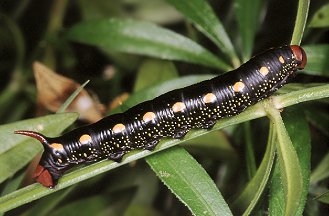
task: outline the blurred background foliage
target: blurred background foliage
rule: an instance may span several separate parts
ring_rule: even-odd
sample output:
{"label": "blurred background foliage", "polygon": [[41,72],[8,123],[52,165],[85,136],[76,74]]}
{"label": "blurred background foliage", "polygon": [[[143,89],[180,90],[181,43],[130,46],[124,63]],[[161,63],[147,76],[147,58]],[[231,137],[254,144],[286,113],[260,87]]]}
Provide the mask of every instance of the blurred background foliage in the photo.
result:
{"label": "blurred background foliage", "polygon": [[[66,111],[77,111],[82,115],[74,127],[95,121],[105,115],[122,111],[146,98],[150,88],[162,88],[156,94],[201,80],[209,75],[218,75],[238,66],[255,54],[272,47],[289,44],[294,27],[298,1],[258,0],[242,1],[208,0],[209,8],[203,7],[195,9],[199,0],[179,4],[169,0],[122,0],[118,1],[86,0],[30,0],[20,1],[0,0],[0,124],[5,124],[58,111],[62,105],[81,83],[91,80],[78,98],[93,105],[88,111],[76,99]],[[23,214],[28,215],[68,215],[73,214],[90,215],[190,215],[190,205],[185,206],[160,181],[144,161],[140,160],[98,176],[29,204],[10,211],[7,215]],[[247,182],[253,177],[265,153],[268,130],[268,120],[261,118],[246,124],[235,125],[192,140],[185,147],[197,160],[212,178],[230,207]],[[319,199],[313,199],[328,190],[328,142],[329,116],[327,111],[328,99],[317,102],[308,103],[285,110],[284,118],[290,118],[290,122],[296,122],[299,117],[293,112],[304,106],[301,114],[308,121],[298,123],[300,133],[309,133],[312,147],[311,159],[312,169],[309,193],[304,215],[321,215],[328,211],[326,193]],[[302,42],[310,58],[308,67],[295,78],[296,85],[290,85],[280,93],[306,88],[303,84],[328,82],[329,70],[328,22],[329,16],[328,4],[325,0],[311,1],[308,20]],[[29,184],[24,162],[13,172],[6,172],[9,178],[1,182],[0,188],[3,195],[15,190],[18,186]],[[60,123],[46,120],[48,135],[57,135],[77,117],[64,115]],[[220,32],[219,28],[206,28],[212,21],[211,13],[203,19],[203,13],[210,8],[218,18],[226,32]],[[253,214],[263,215],[276,203],[272,200],[258,202]],[[181,81],[166,88],[161,85],[166,81],[189,75],[197,76],[186,82]],[[119,107],[133,92],[142,92],[134,101]],[[274,184],[265,188],[270,194],[276,190]],[[276,167],[270,178],[274,183],[278,172]],[[36,143],[31,158],[41,150]],[[147,161],[153,169],[157,161],[153,158]],[[182,46],[175,44],[172,38],[182,41]],[[276,212],[272,207],[271,214],[278,215],[283,212]],[[232,212],[241,212],[239,208],[235,206]],[[164,43],[150,43],[158,39]],[[109,20],[114,22],[108,30]],[[56,129],[51,124],[58,125]],[[132,31],[136,37],[131,36]]]}

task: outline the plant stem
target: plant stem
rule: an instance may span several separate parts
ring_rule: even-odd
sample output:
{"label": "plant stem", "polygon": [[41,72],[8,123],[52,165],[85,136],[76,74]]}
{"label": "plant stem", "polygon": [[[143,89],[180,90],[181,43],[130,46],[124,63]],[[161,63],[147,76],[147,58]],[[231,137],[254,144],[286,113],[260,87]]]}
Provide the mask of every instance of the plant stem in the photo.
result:
{"label": "plant stem", "polygon": [[295,24],[293,33],[291,41],[291,45],[292,44],[300,45],[304,31],[305,28],[308,15],[310,0],[299,0],[298,7],[298,9]]}

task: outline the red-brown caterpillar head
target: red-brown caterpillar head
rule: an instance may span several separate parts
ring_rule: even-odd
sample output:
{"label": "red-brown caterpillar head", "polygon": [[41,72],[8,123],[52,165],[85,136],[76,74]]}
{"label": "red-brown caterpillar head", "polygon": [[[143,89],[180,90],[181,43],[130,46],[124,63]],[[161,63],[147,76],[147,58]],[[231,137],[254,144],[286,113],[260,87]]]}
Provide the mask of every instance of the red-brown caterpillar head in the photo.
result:
{"label": "red-brown caterpillar head", "polygon": [[307,57],[305,52],[302,47],[301,47],[297,45],[291,45],[290,48],[291,49],[293,54],[294,54],[296,60],[300,62],[298,66],[298,69],[304,69],[305,66],[307,62]]}
{"label": "red-brown caterpillar head", "polygon": [[[62,176],[64,171],[68,168],[68,163],[63,163],[65,157],[63,154],[64,151],[63,146],[59,143],[53,142],[53,139],[46,137],[38,132],[22,130],[18,130],[20,131],[15,131],[15,134],[19,134],[31,137],[36,139],[40,141],[44,147],[44,151],[37,167],[33,174],[33,178],[44,186],[49,188],[53,188],[57,183],[58,179]],[[57,161],[63,162],[61,164]]]}

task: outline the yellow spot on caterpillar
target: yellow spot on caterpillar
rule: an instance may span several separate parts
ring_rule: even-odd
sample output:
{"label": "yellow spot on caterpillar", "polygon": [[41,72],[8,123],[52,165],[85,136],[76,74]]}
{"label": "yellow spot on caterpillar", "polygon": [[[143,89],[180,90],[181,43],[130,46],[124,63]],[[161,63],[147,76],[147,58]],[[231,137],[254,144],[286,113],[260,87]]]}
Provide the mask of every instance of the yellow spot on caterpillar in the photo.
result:
{"label": "yellow spot on caterpillar", "polygon": [[92,141],[91,137],[89,136],[91,135],[85,134],[81,136],[79,140],[81,144],[87,144]]}
{"label": "yellow spot on caterpillar", "polygon": [[86,153],[82,154],[85,156],[83,157],[87,157],[87,154]]}
{"label": "yellow spot on caterpillar", "polygon": [[203,101],[206,103],[211,103],[215,102],[217,98],[216,97],[213,93],[208,93],[203,97]]}
{"label": "yellow spot on caterpillar", "polygon": [[113,132],[116,133],[120,133],[125,130],[125,126],[123,124],[119,123],[120,124],[116,124],[112,129]]}
{"label": "yellow spot on caterpillar", "polygon": [[62,163],[62,160],[60,159],[57,160],[59,161],[57,162]]}
{"label": "yellow spot on caterpillar", "polygon": [[144,114],[143,119],[144,122],[148,122],[154,120],[156,117],[155,113],[151,112],[148,112]]}
{"label": "yellow spot on caterpillar", "polygon": [[62,144],[58,143],[54,143],[50,144],[50,147],[54,148],[55,150],[62,151],[64,147],[63,146]]}
{"label": "yellow spot on caterpillar", "polygon": [[268,68],[263,66],[264,67],[261,67],[259,71],[260,71],[260,73],[264,76],[266,76],[269,72]]}
{"label": "yellow spot on caterpillar", "polygon": [[283,57],[281,55],[279,58],[280,63],[283,63],[281,64],[285,63],[285,61]]}
{"label": "yellow spot on caterpillar", "polygon": [[235,92],[240,92],[244,89],[245,85],[244,83],[239,81],[240,82],[236,82],[233,86],[234,93]]}
{"label": "yellow spot on caterpillar", "polygon": [[175,113],[179,112],[183,112],[186,107],[184,103],[182,102],[176,102],[172,107],[173,112]]}

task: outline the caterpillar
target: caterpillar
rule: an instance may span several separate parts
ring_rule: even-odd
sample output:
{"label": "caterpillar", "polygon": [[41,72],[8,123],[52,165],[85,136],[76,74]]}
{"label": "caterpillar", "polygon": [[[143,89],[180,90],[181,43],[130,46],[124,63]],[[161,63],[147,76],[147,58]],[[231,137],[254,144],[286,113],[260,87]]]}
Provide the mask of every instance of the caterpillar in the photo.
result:
{"label": "caterpillar", "polygon": [[135,149],[153,150],[161,139],[165,137],[180,139],[191,129],[211,129],[218,119],[237,115],[248,107],[269,96],[285,84],[291,78],[295,76],[297,70],[305,67],[307,60],[304,50],[299,45],[291,45],[268,50],[254,57],[237,69],[211,79],[183,88],[174,90],[148,101],[139,104],[122,113],[111,115],[95,123],[75,129],[59,137],[49,138],[37,132],[24,130],[15,131],[15,133],[32,137],[40,141],[44,147],[44,151],[34,174],[35,180],[44,186],[51,188],[55,186],[64,172],[76,164],[98,161],[102,159],[108,159],[120,162],[126,153]]}

